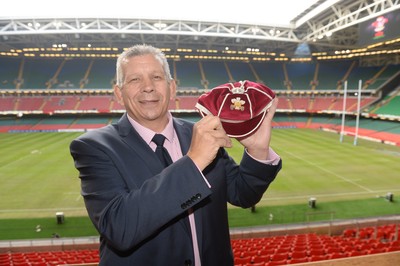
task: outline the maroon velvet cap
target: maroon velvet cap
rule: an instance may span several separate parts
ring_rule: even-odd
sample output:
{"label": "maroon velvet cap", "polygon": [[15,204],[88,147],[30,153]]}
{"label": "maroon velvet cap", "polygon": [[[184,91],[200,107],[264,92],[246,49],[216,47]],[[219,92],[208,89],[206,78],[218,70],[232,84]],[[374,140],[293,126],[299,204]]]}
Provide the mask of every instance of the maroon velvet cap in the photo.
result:
{"label": "maroon velvet cap", "polygon": [[220,118],[223,127],[229,137],[238,138],[243,138],[248,136],[255,132],[261,124],[275,97],[275,93],[268,87],[262,84],[246,80],[232,83],[228,83],[218,86],[203,94],[199,98],[196,107],[200,112],[203,117],[207,115],[211,114]]}

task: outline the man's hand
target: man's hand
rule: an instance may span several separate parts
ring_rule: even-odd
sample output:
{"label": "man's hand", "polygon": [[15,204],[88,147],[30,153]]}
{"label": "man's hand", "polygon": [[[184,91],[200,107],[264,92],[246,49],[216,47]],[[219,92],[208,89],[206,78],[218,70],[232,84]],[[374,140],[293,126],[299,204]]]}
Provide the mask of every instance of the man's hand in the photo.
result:
{"label": "man's hand", "polygon": [[215,158],[219,148],[224,147],[228,148],[232,147],[232,143],[230,139],[227,135],[223,128],[219,118],[216,116],[211,115],[207,115],[195,124],[194,127],[191,144],[189,150],[187,154],[190,157],[200,170],[202,170],[208,166]]}
{"label": "man's hand", "polygon": [[248,137],[238,141],[246,148],[248,153],[255,158],[261,160],[266,160],[268,157],[269,147],[271,136],[272,120],[276,110],[278,103],[278,99],[276,96],[275,98],[264,119],[264,120],[256,132]]}

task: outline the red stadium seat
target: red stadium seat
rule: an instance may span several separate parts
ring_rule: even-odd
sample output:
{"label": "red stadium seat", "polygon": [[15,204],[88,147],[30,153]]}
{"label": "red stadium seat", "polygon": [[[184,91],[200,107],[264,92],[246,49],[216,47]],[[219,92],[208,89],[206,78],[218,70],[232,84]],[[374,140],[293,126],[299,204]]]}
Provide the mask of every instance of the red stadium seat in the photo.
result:
{"label": "red stadium seat", "polygon": [[244,250],[243,255],[242,257],[246,257],[248,256],[252,257],[253,256],[258,255],[259,251],[260,250],[247,250],[249,251],[245,251]]}
{"label": "red stadium seat", "polygon": [[340,252],[338,253],[332,253],[329,255],[329,259],[336,259],[348,257],[347,254]]}
{"label": "red stadium seat", "polygon": [[270,260],[273,261],[281,261],[285,260],[285,262],[288,258],[288,254],[286,253],[276,253],[272,255],[271,254]]}
{"label": "red stadium seat", "polygon": [[326,260],[330,258],[329,256],[325,255],[313,255],[309,257],[309,261],[317,261]]}
{"label": "red stadium seat", "polygon": [[260,256],[264,255],[268,255],[269,256],[275,253],[275,249],[273,248],[268,249],[266,248],[267,249],[262,249],[258,251],[258,255]]}
{"label": "red stadium seat", "polygon": [[265,265],[270,266],[276,266],[283,265],[287,264],[288,261],[285,259],[286,260],[272,261],[271,261],[267,264]]}
{"label": "red stadium seat", "polygon": [[344,237],[355,237],[356,235],[356,230],[354,229],[346,229],[345,231],[344,229],[343,236]]}
{"label": "red stadium seat", "polygon": [[311,249],[308,251],[308,255],[311,256],[321,256],[326,254],[326,253],[324,249],[317,249],[313,248],[315,249]]}
{"label": "red stadium seat", "polygon": [[377,254],[386,252],[388,250],[385,248],[375,248],[377,249],[372,249],[368,251],[368,254]]}
{"label": "red stadium seat", "polygon": [[264,266],[267,264],[263,262],[258,262],[260,263],[253,263],[246,265],[249,266]]}
{"label": "red stadium seat", "polygon": [[295,259],[304,258],[308,257],[307,252],[305,251],[297,251],[290,253],[290,259]]}
{"label": "red stadium seat", "polygon": [[234,259],[234,263],[235,265],[242,264],[244,265],[249,264],[251,263],[252,257],[248,256],[249,257],[237,257],[239,258],[235,257]]}
{"label": "red stadium seat", "polygon": [[293,264],[304,263],[309,261],[307,257],[303,258],[301,258],[291,259],[286,262],[289,264]]}
{"label": "red stadium seat", "polygon": [[255,263],[259,263],[261,262],[266,263],[270,261],[270,256],[264,255],[262,256],[256,256],[252,257],[251,263],[253,264]]}
{"label": "red stadium seat", "polygon": [[388,252],[399,251],[400,251],[400,246],[391,246],[389,247],[388,247],[386,251]]}

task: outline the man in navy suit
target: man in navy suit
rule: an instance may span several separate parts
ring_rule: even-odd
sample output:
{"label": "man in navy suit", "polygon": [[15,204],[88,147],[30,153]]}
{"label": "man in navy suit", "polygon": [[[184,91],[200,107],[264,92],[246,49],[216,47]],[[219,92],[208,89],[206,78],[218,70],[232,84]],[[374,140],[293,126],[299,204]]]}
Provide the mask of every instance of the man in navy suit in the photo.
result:
{"label": "man in navy suit", "polygon": [[[274,102],[259,129],[249,137],[239,140],[245,148],[242,160],[238,166],[225,150],[233,145],[225,132],[218,117],[209,115],[194,123],[172,117],[168,109],[169,101],[175,97],[176,85],[171,76],[166,57],[158,48],[145,45],[136,45],[122,53],[117,61],[117,80],[114,90],[116,98],[125,107],[126,112],[117,123],[88,132],[72,141],[70,150],[81,180],[81,191],[89,216],[100,235],[100,265],[116,266],[133,265],[147,266],[156,265],[181,265],[226,266],[233,265],[233,257],[230,242],[227,212],[227,203],[245,208],[253,207],[260,199],[281,168],[281,159],[270,147],[271,123],[278,101]],[[157,145],[151,140],[156,133],[162,133],[166,138],[164,144],[174,162],[164,168],[154,151]]]}

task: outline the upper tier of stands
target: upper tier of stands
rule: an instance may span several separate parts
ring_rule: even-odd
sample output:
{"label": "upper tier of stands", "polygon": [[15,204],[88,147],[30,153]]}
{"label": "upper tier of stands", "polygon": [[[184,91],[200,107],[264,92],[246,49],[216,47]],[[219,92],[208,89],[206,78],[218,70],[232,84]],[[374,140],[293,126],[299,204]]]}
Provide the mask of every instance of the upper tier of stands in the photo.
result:
{"label": "upper tier of stands", "polygon": [[[0,112],[18,112],[16,111],[43,113],[47,114],[54,113],[62,113],[66,111],[88,112],[99,113],[107,113],[124,110],[124,107],[119,104],[115,99],[113,95],[69,95],[29,96],[23,95],[21,96],[6,96],[0,97]],[[280,96],[278,109],[285,110],[294,110],[306,112],[333,111],[342,111],[343,107],[343,97],[337,96],[303,97],[284,96]],[[199,96],[180,96],[170,102],[169,110],[182,110],[195,111],[195,105]],[[346,112],[356,112],[357,108],[357,97],[349,97],[346,101]],[[362,99],[361,104],[362,109],[377,100],[377,97],[370,96]]]}
{"label": "upper tier of stands", "polygon": [[[225,83],[246,79],[264,83],[276,91],[284,94],[278,95],[281,99],[278,108],[284,111],[307,112],[341,112],[343,108],[343,91],[346,83],[348,90],[357,90],[361,79],[364,93],[361,103],[361,109],[373,115],[382,116],[400,116],[400,110],[398,106],[400,99],[395,90],[389,95],[385,92],[383,100],[375,90],[400,72],[400,65],[392,65],[364,67],[352,60],[308,62],[307,63],[270,61],[263,62],[219,61],[193,60],[184,60],[180,61],[170,61],[171,71],[178,84],[178,98],[170,103],[170,110],[193,110],[198,96],[203,91]],[[116,101],[109,91],[115,82],[115,58],[14,58],[0,57],[0,112],[26,112],[49,113],[70,111],[85,112],[111,112],[123,110],[122,106]],[[355,113],[357,106],[357,97],[352,95],[348,97],[346,111]],[[67,91],[75,91],[80,89],[99,90],[104,92],[99,95],[80,93],[63,93]],[[51,93],[37,94],[23,93],[29,91],[40,91],[62,91],[55,95]],[[21,94],[8,94],[3,91],[21,91]]]}
{"label": "upper tier of stands", "polygon": [[[375,89],[400,70],[400,65],[390,65],[375,67],[363,67],[351,60],[341,61],[327,61],[302,63],[294,62],[252,62],[226,61],[194,61],[170,61],[171,70],[178,83],[180,89],[210,89],[224,83],[246,79],[264,83],[275,90],[339,90],[343,88],[343,81],[348,80],[348,89],[357,89],[359,80],[363,80],[363,89]],[[0,89],[62,89],[67,88],[110,89],[115,81],[115,58],[105,59],[71,58],[67,59],[59,58],[12,58],[0,57]]]}

